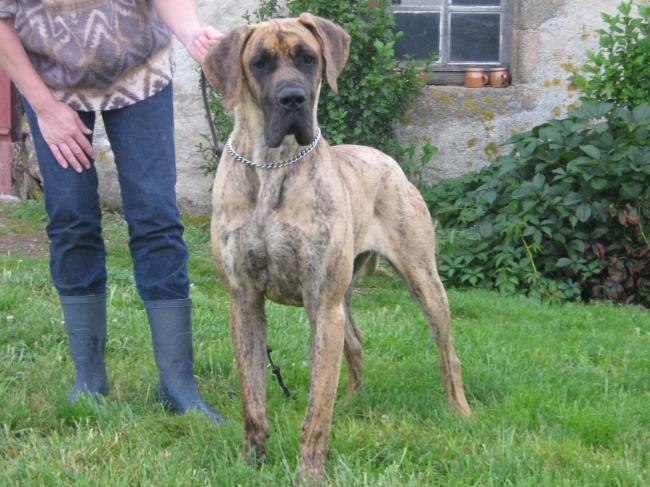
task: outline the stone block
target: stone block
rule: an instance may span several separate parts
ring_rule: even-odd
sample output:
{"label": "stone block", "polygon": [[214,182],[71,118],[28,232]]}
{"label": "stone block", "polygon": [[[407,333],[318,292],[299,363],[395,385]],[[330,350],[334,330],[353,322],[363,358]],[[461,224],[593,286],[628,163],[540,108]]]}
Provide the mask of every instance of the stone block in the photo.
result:
{"label": "stone block", "polygon": [[512,67],[514,83],[518,84],[529,82],[532,74],[537,67],[540,61],[541,42],[539,30],[520,30],[513,33],[513,58]]}
{"label": "stone block", "polygon": [[514,10],[513,23],[516,30],[536,29],[549,19],[557,15],[559,8],[566,4],[568,0],[514,0]]}

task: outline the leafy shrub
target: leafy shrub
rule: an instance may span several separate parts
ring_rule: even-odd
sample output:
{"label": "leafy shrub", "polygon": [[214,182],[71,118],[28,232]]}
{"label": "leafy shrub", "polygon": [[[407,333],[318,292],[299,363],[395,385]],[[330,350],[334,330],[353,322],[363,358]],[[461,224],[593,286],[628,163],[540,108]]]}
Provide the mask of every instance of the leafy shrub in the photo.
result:
{"label": "leafy shrub", "polygon": [[602,29],[598,30],[600,51],[588,53],[588,62],[584,68],[586,77],[581,74],[575,76],[574,81],[584,92],[586,98],[609,102],[622,106],[636,106],[650,100],[650,5],[638,5],[638,17],[632,16],[632,0],[619,4],[617,15],[602,14],[603,19],[608,26],[608,30]]}
{"label": "leafy shrub", "polygon": [[563,120],[554,120],[514,137],[508,142],[515,145],[512,152],[479,173],[474,173],[422,190],[433,214],[443,228],[439,231],[441,239],[440,271],[449,286],[488,286],[512,292],[521,290],[557,299],[598,298],[650,305],[650,243],[646,237],[650,213],[650,105],[642,104],[632,109],[592,101],[573,111]]}
{"label": "leafy shrub", "polygon": [[[400,144],[396,138],[394,123],[402,119],[413,101],[419,95],[422,84],[419,67],[414,64],[399,65],[394,53],[394,44],[401,34],[394,31],[394,17],[387,9],[391,2],[386,0],[374,1],[310,0],[288,0],[286,6],[289,16],[296,16],[305,11],[324,17],[342,26],[351,36],[350,57],[338,81],[339,93],[335,95],[324,82],[319,102],[319,121],[325,137],[331,144],[353,143],[373,146],[382,149],[398,158],[409,175],[418,181],[421,170],[436,152],[430,141],[424,140],[423,150],[416,150],[416,143]],[[277,15],[280,11],[277,0],[262,1],[257,10],[244,16],[248,22],[264,20]],[[219,98],[212,92],[210,96],[210,106],[222,137],[228,134],[232,127],[224,117],[224,111]],[[216,167],[214,158],[211,164]]]}

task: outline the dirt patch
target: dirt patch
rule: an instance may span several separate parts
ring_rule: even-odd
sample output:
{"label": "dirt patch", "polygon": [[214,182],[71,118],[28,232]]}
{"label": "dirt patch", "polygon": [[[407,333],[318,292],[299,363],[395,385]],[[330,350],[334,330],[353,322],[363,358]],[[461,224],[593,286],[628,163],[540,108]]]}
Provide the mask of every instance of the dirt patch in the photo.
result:
{"label": "dirt patch", "polygon": [[26,231],[16,232],[12,230],[12,220],[0,210],[0,256],[15,255],[23,255],[33,257],[47,257],[49,254],[49,242],[44,229],[37,231]]}

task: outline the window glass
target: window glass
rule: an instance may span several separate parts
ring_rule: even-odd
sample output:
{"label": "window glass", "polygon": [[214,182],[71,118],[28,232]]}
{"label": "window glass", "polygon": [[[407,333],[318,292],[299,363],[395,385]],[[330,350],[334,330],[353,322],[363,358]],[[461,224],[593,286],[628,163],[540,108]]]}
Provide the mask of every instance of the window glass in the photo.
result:
{"label": "window glass", "polygon": [[499,62],[500,28],[500,14],[452,13],[450,19],[450,61],[455,62]]}
{"label": "window glass", "polygon": [[457,6],[500,6],[500,0],[452,0],[450,5]]}
{"label": "window glass", "polygon": [[413,59],[424,60],[430,58],[431,54],[439,52],[440,29],[440,13],[434,12],[420,12],[416,13],[402,12],[395,12],[396,29],[405,33],[397,42],[395,46],[395,51],[398,58],[403,58],[409,53]]}

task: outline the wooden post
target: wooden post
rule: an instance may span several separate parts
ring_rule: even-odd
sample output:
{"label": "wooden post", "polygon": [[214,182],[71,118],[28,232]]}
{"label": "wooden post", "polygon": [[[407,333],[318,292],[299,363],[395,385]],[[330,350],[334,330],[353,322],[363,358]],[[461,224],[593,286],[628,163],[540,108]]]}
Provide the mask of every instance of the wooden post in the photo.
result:
{"label": "wooden post", "polygon": [[11,190],[12,172],[12,126],[13,116],[12,87],[9,78],[0,70],[0,193],[7,193]]}

